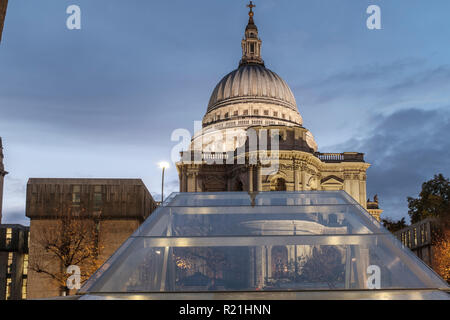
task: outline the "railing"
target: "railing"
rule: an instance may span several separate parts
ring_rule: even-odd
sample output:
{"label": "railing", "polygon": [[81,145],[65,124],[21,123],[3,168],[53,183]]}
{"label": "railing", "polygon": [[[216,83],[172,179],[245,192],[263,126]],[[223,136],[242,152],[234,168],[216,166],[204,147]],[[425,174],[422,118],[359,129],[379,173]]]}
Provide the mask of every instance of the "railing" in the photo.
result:
{"label": "railing", "polygon": [[202,159],[205,160],[209,159],[212,160],[219,160],[228,159],[228,154],[226,153],[212,153],[204,152],[206,153],[202,153]]}
{"label": "railing", "polygon": [[323,161],[344,161],[344,155],[340,153],[326,153],[324,154],[318,154],[318,158]]}
{"label": "railing", "polygon": [[[316,153],[315,156],[325,163],[353,162],[364,162],[364,153],[343,152],[345,153]],[[184,155],[191,155],[192,159],[197,159],[197,161],[206,160],[225,160],[229,158],[229,153],[213,152],[196,152],[192,151],[191,153],[185,151],[180,153],[182,160]],[[231,151],[231,156],[233,153]]]}
{"label": "railing", "polygon": [[350,152],[345,152],[343,153],[317,153],[315,154],[321,161],[326,162],[334,163],[341,162],[364,162],[364,154],[362,153]]}

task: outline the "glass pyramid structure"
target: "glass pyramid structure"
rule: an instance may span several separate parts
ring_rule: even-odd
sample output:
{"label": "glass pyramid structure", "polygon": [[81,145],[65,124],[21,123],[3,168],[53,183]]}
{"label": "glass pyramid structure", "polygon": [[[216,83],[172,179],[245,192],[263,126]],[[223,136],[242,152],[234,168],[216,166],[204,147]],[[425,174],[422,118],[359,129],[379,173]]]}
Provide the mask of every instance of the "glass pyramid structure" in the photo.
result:
{"label": "glass pyramid structure", "polygon": [[449,286],[432,270],[406,248],[348,194],[343,191],[303,191],[299,192],[267,192],[173,193],[84,285],[79,292],[84,299],[111,298],[138,299],[179,298],[246,298],[257,299],[265,295],[271,298],[338,298],[393,298],[396,294],[401,298],[449,298]]}

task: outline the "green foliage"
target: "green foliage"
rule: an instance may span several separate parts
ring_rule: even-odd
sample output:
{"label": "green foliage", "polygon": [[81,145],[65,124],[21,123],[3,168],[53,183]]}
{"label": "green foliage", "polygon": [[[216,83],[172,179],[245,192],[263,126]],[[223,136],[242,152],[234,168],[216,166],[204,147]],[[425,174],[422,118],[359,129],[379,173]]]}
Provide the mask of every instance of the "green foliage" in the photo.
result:
{"label": "green foliage", "polygon": [[450,186],[449,179],[445,178],[442,174],[434,175],[434,178],[422,184],[422,190],[417,198],[408,197],[408,206],[409,210],[408,213],[411,219],[411,223],[415,223],[427,218],[438,218],[442,223],[447,224],[450,218]]}
{"label": "green foliage", "polygon": [[393,233],[407,227],[407,222],[406,224],[405,218],[400,219],[402,220],[395,221],[389,218],[385,218],[387,219],[382,219],[381,221],[384,227]]}

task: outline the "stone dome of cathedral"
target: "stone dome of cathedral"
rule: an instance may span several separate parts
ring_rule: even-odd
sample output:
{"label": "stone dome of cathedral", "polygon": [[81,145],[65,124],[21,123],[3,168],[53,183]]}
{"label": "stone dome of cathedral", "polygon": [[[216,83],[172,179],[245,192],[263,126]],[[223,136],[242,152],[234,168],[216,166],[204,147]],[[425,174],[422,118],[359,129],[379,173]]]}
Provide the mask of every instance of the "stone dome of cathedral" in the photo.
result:
{"label": "stone dome of cathedral", "polygon": [[[303,120],[298,110],[295,98],[287,83],[278,75],[266,67],[261,55],[262,40],[258,36],[258,29],[254,22],[252,9],[254,5],[250,3],[249,21],[245,30],[245,35],[241,42],[242,56],[238,68],[223,77],[215,87],[212,93],[208,104],[207,111],[202,120],[202,129],[196,132],[192,140],[191,149],[200,150],[204,152],[226,152],[234,150],[244,144],[248,128],[259,126],[273,126],[302,127]],[[317,150],[317,146],[311,133],[307,130],[306,139],[310,148]]]}
{"label": "stone dome of cathedral", "polygon": [[245,36],[241,42],[242,52],[242,58],[237,69],[224,76],[216,86],[211,95],[206,113],[203,119],[203,127],[218,129],[236,127],[248,127],[252,125],[274,125],[301,126],[303,121],[298,109],[294,95],[285,81],[274,72],[266,68],[261,56],[261,48],[262,42],[258,35],[258,30],[254,22],[252,9],[254,5],[250,4],[249,23],[245,30]]}
{"label": "stone dome of cathedral", "polygon": [[[277,105],[297,111],[297,105],[293,93],[285,81],[274,72],[266,68],[261,64],[243,64],[237,69],[228,74],[218,83],[213,92],[209,101],[207,113],[221,107],[243,102],[256,103],[264,103]],[[280,116],[283,114],[280,111]]]}

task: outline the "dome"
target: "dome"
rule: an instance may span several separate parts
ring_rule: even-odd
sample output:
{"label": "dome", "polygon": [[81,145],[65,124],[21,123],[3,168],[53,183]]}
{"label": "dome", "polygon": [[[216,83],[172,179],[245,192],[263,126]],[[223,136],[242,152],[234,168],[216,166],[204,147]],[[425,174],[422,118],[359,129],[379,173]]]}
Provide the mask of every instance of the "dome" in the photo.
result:
{"label": "dome", "polygon": [[[295,98],[287,83],[278,75],[266,67],[261,55],[262,40],[258,36],[258,31],[253,19],[253,12],[250,11],[248,24],[245,30],[245,37],[241,40],[242,57],[239,63],[239,67],[222,78],[213,91],[208,104],[207,111],[202,120],[202,129],[197,131],[192,139],[190,149],[205,152],[226,152],[235,150],[245,143],[249,127],[262,126],[267,127],[274,126],[301,127],[304,121],[298,110]],[[317,146],[311,133],[308,132],[307,144],[316,151]]]}
{"label": "dome", "polygon": [[208,113],[218,108],[233,104],[250,102],[272,104],[282,106],[298,112],[296,102],[293,94],[289,87],[283,79],[274,72],[268,69],[263,65],[259,64],[244,64],[224,77],[216,86],[210,98],[207,111]]}

